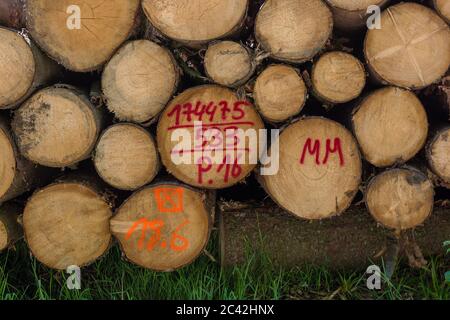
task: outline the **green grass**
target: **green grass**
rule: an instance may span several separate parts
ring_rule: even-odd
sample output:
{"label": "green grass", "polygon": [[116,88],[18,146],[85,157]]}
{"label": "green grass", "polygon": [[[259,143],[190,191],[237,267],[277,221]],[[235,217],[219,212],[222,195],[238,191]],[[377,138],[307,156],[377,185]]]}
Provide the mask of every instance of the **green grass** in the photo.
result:
{"label": "green grass", "polygon": [[[222,270],[219,265],[206,256],[202,256],[192,264],[178,271],[170,273],[161,273],[149,271],[124,261],[118,248],[112,248],[106,256],[89,267],[82,269],[82,290],[68,290],[65,285],[67,275],[63,272],[53,271],[43,266],[30,256],[24,243],[20,243],[15,250],[0,254],[0,300],[23,299],[59,299],[63,300],[84,299],[220,299],[228,300],[241,299],[450,299],[450,284],[445,282],[444,275],[448,268],[444,257],[431,259],[426,269],[420,270],[412,270],[408,268],[398,268],[392,279],[383,281],[381,292],[366,289],[366,277],[365,270],[349,272],[331,272],[325,268],[314,266],[307,266],[290,270],[282,270],[274,267],[264,255],[249,255],[249,262],[243,266]],[[216,255],[214,239],[210,245],[210,252]]]}

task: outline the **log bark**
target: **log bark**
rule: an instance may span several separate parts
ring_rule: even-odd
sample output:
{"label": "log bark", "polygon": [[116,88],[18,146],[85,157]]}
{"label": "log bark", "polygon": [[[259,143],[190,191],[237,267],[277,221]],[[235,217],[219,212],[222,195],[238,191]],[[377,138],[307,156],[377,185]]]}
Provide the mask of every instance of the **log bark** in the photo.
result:
{"label": "log bark", "polygon": [[16,241],[20,240],[23,236],[23,232],[21,227],[18,222],[19,215],[23,213],[20,207],[16,205],[11,203],[7,203],[0,206],[0,252],[13,246]]}
{"label": "log bark", "polygon": [[423,224],[425,220],[429,217],[433,210],[434,196],[433,184],[423,172],[411,167],[402,167],[388,170],[374,177],[368,184],[365,193],[365,200],[368,210],[377,222],[389,228],[397,230],[404,230],[416,227]]}
{"label": "log bark", "polygon": [[[386,229],[378,226],[366,210],[358,208],[352,208],[342,216],[322,221],[304,221],[294,218],[276,206],[255,206],[244,205],[240,208],[225,208],[221,205],[220,220],[220,230],[221,262],[223,266],[232,266],[244,263],[255,254],[263,254],[268,256],[274,264],[285,267],[298,267],[304,265],[317,265],[335,269],[366,268],[376,262],[381,268],[381,258],[384,252],[391,251],[397,251],[398,244],[391,237],[390,232]],[[444,254],[442,243],[447,240],[450,233],[450,209],[436,208],[423,227],[419,227],[414,231],[416,241],[426,256]]]}
{"label": "log bark", "polygon": [[19,29],[25,26],[24,15],[25,8],[25,4],[26,0],[2,0],[0,3],[0,25],[2,25],[10,28]]}
{"label": "log bark", "polygon": [[444,0],[433,0],[433,4],[436,10],[441,17],[449,24],[450,24],[450,4],[448,1]]}
{"label": "log bark", "polygon": [[122,121],[129,121],[144,124],[149,124],[158,116],[172,97],[176,90],[180,79],[180,74],[178,66],[170,51],[148,40],[137,40],[125,44],[114,56],[106,66],[102,78],[102,87],[107,103],[108,109],[115,114],[116,118]]}
{"label": "log bark", "polygon": [[5,117],[0,117],[0,150],[3,150],[0,154],[0,203],[10,200],[40,185],[47,183],[53,174],[53,172],[48,169],[35,165],[21,156],[15,144],[8,121]]}
{"label": "log bark", "polygon": [[[306,117],[291,125],[282,131],[279,140],[279,170],[273,175],[260,175],[259,180],[266,191],[276,203],[298,217],[311,220],[327,218],[344,212],[350,205],[359,188],[362,172],[362,164],[356,141],[349,131],[337,122],[328,119],[317,117]],[[277,153],[272,144],[269,154]]]}
{"label": "log bark", "polygon": [[311,76],[313,92],[321,101],[332,104],[336,104],[345,103],[355,99],[360,96],[366,84],[366,74],[363,64],[355,57],[345,52],[333,51],[324,54],[314,63]]}
{"label": "log bark", "polygon": [[268,66],[257,78],[253,90],[253,96],[257,109],[265,120],[276,123],[283,122],[295,116],[301,112],[307,100],[307,89],[304,81],[298,70],[290,66],[281,64]]}
{"label": "log bark", "polygon": [[137,125],[126,123],[122,123],[111,126],[103,132],[96,147],[93,161],[98,174],[110,185],[118,189],[125,190],[135,190],[151,182],[157,174],[160,168],[159,156],[154,138],[147,130]]}
{"label": "log bark", "polygon": [[205,55],[204,62],[205,72],[212,81],[218,84],[234,88],[243,85],[248,81],[255,71],[256,65],[253,55],[248,48],[236,42],[230,41],[219,41],[211,44],[208,48]]}
{"label": "log bark", "polygon": [[90,157],[100,132],[102,124],[102,113],[100,109],[94,108],[86,95],[74,87],[58,85],[41,90],[34,95],[16,111],[13,119],[12,126],[19,150],[24,157],[33,162],[44,166],[61,168],[71,166]]}
{"label": "log bark", "polygon": [[333,20],[331,10],[320,0],[269,0],[264,3],[257,16],[255,24],[255,34],[256,38],[263,50],[270,54],[272,58],[283,61],[295,63],[301,63],[310,60],[324,47],[331,36],[333,27]]}
{"label": "log bark", "polygon": [[62,1],[44,0],[27,1],[26,14],[26,25],[33,38],[44,51],[69,70],[80,72],[86,72],[96,70],[109,60],[118,47],[126,40],[133,31],[139,10],[139,0],[132,0],[128,1],[116,0],[105,1],[100,3],[95,0],[75,0],[68,3]]}
{"label": "log bark", "polygon": [[173,271],[191,263],[202,253],[208,241],[214,216],[215,192],[205,192],[194,189],[176,182],[158,182],[141,189],[124,202],[111,221],[111,231],[118,240],[125,255],[128,260],[142,267],[158,271]]}
{"label": "log bark", "polygon": [[[247,101],[238,97],[234,92],[226,88],[214,85],[206,85],[191,88],[185,91],[172,100],[161,116],[157,128],[157,142],[163,163],[169,172],[178,179],[190,185],[202,188],[213,189],[225,188],[233,185],[244,179],[257,166],[259,130],[264,128],[264,124],[253,106]],[[242,137],[245,133],[248,137]]]}
{"label": "log bark", "polygon": [[76,178],[64,178],[46,187],[36,190],[26,203],[23,218],[23,226],[26,241],[33,255],[42,263],[48,267],[59,270],[63,270],[72,265],[82,267],[88,265],[100,257],[109,249],[112,239],[109,225],[109,221],[112,216],[112,205],[102,184],[94,177],[86,177],[78,174]]}
{"label": "log bark", "polygon": [[363,30],[367,25],[367,20],[370,15],[366,13],[369,6],[375,5],[383,9],[389,4],[390,0],[364,0],[360,1],[350,0],[326,0],[330,7],[333,13],[334,25],[339,30],[346,32],[355,32]]}
{"label": "log bark", "polygon": [[450,189],[450,126],[446,125],[437,130],[432,134],[431,138],[427,144],[426,151],[426,155],[428,162],[428,164],[432,172],[437,175],[440,180],[441,180],[441,184]]}
{"label": "log bark", "polygon": [[205,1],[201,0],[176,0],[168,2],[161,0],[144,0],[142,4],[145,14],[152,25],[163,35],[171,39],[193,48],[198,48],[213,40],[229,37],[236,33],[242,28],[247,14],[248,4],[249,0],[227,0],[217,1],[209,0]]}
{"label": "log bark", "polygon": [[365,39],[364,50],[367,64],[375,79],[382,84],[389,84],[411,89],[421,89],[440,80],[446,73],[450,65],[450,28],[433,10],[415,3],[400,3],[386,9],[381,16],[382,28],[368,31]]}
{"label": "log bark", "polygon": [[375,166],[380,167],[385,167],[406,162],[416,155],[422,148],[426,142],[428,131],[428,124],[426,112],[420,100],[410,91],[394,87],[385,87],[374,92],[367,96],[354,111],[352,117],[352,124],[355,135],[358,141],[365,159]]}
{"label": "log bark", "polygon": [[25,33],[20,33],[17,31],[0,27],[0,52],[2,52],[0,59],[0,70],[2,70],[2,76],[0,82],[0,109],[8,109],[15,108],[28,98],[35,90],[41,87],[57,77],[60,72],[60,68],[51,60],[40,51],[28,37]]}

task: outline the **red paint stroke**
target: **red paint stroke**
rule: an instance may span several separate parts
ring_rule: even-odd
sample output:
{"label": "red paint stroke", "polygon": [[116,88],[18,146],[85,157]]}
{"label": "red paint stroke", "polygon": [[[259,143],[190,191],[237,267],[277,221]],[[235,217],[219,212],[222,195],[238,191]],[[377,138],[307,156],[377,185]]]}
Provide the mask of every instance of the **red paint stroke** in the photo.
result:
{"label": "red paint stroke", "polygon": [[[300,164],[304,164],[307,153],[310,155],[315,157],[315,162],[317,165],[321,165],[320,159],[321,141],[317,139],[314,140],[314,145],[312,139],[308,138],[305,143],[302,152],[300,159]],[[322,164],[327,164],[331,154],[338,153],[340,162],[340,166],[344,166],[345,163],[342,148],[341,139],[338,137],[334,139],[333,146],[331,146],[331,139],[326,139],[326,144],[325,155],[322,161]]]}
{"label": "red paint stroke", "polygon": [[[219,127],[223,126],[246,125],[254,126],[254,122],[231,122],[229,123],[218,123],[202,124],[202,127]],[[168,130],[172,130],[186,128],[193,128],[197,126],[189,124],[187,125],[177,125],[169,127]]]}
{"label": "red paint stroke", "polygon": [[179,213],[183,211],[183,200],[184,188],[169,188],[165,187],[163,188],[156,188],[154,191],[156,201],[159,212],[164,213]]}

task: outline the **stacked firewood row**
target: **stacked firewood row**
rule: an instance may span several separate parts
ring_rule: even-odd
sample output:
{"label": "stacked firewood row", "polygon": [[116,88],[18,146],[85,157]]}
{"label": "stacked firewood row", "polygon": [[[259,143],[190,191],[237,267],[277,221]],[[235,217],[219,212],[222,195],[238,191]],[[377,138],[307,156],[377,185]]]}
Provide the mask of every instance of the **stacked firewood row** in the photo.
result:
{"label": "stacked firewood row", "polygon": [[[448,201],[450,182],[450,108],[448,87],[450,59],[449,1],[415,1],[403,2],[384,0],[272,0],[260,1],[238,0],[69,0],[1,0],[0,13],[0,250],[8,248],[23,236],[33,255],[48,267],[62,270],[72,265],[85,266],[100,258],[117,240],[127,260],[152,270],[171,271],[193,262],[205,249],[220,208],[221,258],[226,266],[243,259],[245,242],[263,230],[269,247],[278,261],[323,263],[331,259],[336,266],[351,266],[376,255],[390,231],[416,267],[425,264],[419,246],[428,254],[436,254],[450,231],[449,211],[433,213],[436,186]],[[257,208],[231,201],[217,203],[223,189],[239,187],[253,176],[278,207]],[[361,192],[369,214],[354,208],[346,212]],[[250,183],[245,189],[250,199],[258,186]],[[421,235],[417,244],[412,236],[415,228]]]}

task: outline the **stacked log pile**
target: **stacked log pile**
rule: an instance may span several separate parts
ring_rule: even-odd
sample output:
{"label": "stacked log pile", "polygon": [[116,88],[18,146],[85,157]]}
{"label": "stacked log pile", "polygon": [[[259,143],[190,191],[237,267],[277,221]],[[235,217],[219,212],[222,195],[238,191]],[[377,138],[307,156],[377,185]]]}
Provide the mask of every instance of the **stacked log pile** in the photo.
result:
{"label": "stacked log pile", "polygon": [[449,7],[447,1],[345,0],[172,0],[70,0],[2,0],[0,10],[0,251],[11,247],[23,237],[36,259],[50,268],[63,270],[72,265],[85,266],[102,257],[112,245],[119,245],[127,261],[157,271],[172,271],[191,263],[204,252],[215,224],[219,227],[222,265],[228,266],[244,261],[248,241],[254,251],[265,251],[278,263],[289,267],[306,263],[343,267],[363,266],[376,257],[390,259],[404,253],[413,267],[424,267],[426,255],[441,253],[442,242],[450,239],[450,211],[447,207],[450,194],[450,119],[449,86],[450,46]]}

